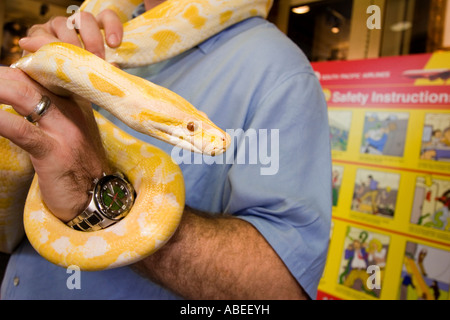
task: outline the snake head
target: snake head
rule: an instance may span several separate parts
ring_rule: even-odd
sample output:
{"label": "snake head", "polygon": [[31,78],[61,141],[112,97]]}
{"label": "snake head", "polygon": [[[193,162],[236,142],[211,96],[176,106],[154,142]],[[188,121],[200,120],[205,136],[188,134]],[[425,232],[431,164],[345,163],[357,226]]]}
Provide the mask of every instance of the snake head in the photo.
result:
{"label": "snake head", "polygon": [[194,119],[187,120],[183,122],[182,126],[180,126],[180,130],[174,130],[175,136],[178,136],[178,141],[177,146],[184,148],[188,148],[195,152],[199,152],[207,155],[214,156],[221,154],[226,151],[231,141],[229,134],[221,130],[206,117],[201,116]]}
{"label": "snake head", "polygon": [[19,60],[14,66],[25,72],[31,77],[56,94],[66,95],[70,92],[79,95],[106,110],[122,121],[134,130],[188,150],[214,156],[222,153],[229,147],[231,140],[230,136],[213,123],[204,113],[198,110],[186,100],[170,90],[139,77],[126,73],[87,51],[73,45],[65,43],[52,43],[41,47],[38,51]]}
{"label": "snake head", "polygon": [[213,156],[219,155],[226,151],[231,141],[229,134],[225,132],[218,127],[202,112],[194,109],[189,112],[177,109],[177,105],[172,105],[164,107],[164,114],[159,113],[155,119],[155,114],[150,116],[146,111],[144,119],[151,119],[151,126],[150,135],[160,140],[164,141],[181,148],[208,155]]}
{"label": "snake head", "polygon": [[[219,128],[216,124],[211,121],[205,113],[197,109],[185,99],[172,91],[141,78],[130,75],[126,75],[134,81],[134,87],[140,92],[135,97],[135,103],[130,101],[129,107],[125,108],[129,111],[134,110],[130,115],[133,119],[130,123],[138,124],[143,129],[139,131],[181,148],[208,155],[215,156],[224,153],[231,143],[230,135]],[[124,118],[124,111],[121,118]]]}

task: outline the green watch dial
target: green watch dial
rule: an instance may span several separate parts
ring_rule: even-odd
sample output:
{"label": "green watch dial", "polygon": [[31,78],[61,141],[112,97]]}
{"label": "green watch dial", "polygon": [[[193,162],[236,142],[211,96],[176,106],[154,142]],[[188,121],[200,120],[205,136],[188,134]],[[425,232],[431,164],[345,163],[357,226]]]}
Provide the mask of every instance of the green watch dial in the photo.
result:
{"label": "green watch dial", "polygon": [[102,213],[111,219],[115,219],[120,218],[131,209],[134,201],[134,192],[130,184],[126,181],[118,177],[112,176],[107,176],[104,180],[99,183],[100,188],[98,191],[98,204]]}

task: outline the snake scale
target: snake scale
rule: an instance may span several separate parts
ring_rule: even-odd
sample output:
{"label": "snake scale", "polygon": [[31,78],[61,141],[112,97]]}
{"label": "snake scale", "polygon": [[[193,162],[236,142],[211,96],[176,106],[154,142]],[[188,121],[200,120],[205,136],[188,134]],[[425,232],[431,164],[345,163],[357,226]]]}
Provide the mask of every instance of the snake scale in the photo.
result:
{"label": "snake scale", "polygon": [[[224,152],[229,143],[229,136],[187,101],[173,92],[140,78],[135,77],[110,64],[114,63],[123,68],[147,65],[168,59],[188,50],[222,30],[252,16],[266,17],[272,4],[272,0],[168,0],[134,19],[130,16],[141,0],[86,0],[79,9],[96,15],[107,8],[116,11],[124,26],[124,36],[122,44],[116,49],[106,48],[106,60],[101,59],[79,47],[64,43],[51,43],[22,58],[12,66],[20,69],[55,94],[66,95],[71,91],[107,110],[135,130],[181,147],[213,156]],[[117,169],[125,173],[137,192],[137,198],[131,212],[121,221],[103,230],[92,232],[82,232],[71,229],[49,212],[40,197],[39,187],[28,155],[5,138],[0,138],[0,251],[11,252],[22,238],[24,232],[37,252],[52,263],[65,267],[75,265],[84,270],[102,270],[131,264],[153,253],[168,241],[178,226],[183,212],[185,191],[183,177],[180,169],[166,153],[123,132],[99,114],[95,113],[96,118],[109,159]],[[1,104],[0,109],[9,112],[16,112],[9,106]]]}

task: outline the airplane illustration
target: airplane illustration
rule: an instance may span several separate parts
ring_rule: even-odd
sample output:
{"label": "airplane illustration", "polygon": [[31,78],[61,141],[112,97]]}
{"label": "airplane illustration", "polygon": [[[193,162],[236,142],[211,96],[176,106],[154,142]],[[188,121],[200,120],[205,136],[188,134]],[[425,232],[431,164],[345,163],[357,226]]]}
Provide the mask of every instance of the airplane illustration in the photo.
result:
{"label": "airplane illustration", "polygon": [[431,69],[427,70],[408,70],[404,72],[403,71],[403,76],[406,77],[413,79],[427,79],[432,81],[440,79],[445,80],[446,80],[450,79],[450,69]]}

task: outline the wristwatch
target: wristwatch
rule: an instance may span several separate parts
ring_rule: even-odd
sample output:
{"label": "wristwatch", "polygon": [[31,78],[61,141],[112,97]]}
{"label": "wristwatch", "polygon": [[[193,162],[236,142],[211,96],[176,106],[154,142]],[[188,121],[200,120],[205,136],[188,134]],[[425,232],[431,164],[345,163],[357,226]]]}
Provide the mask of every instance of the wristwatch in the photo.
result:
{"label": "wristwatch", "polygon": [[94,187],[91,192],[91,199],[86,209],[80,214],[72,220],[67,223],[68,226],[80,231],[95,231],[109,227],[122,219],[129,213],[133,205],[135,197],[135,192],[133,187],[126,179],[122,173],[118,173],[107,175],[104,172],[103,177],[94,180]]}

